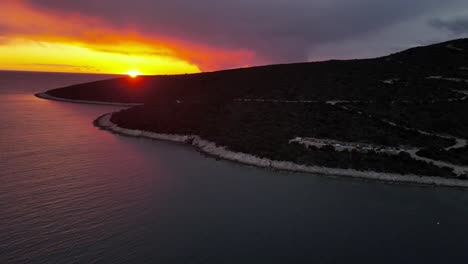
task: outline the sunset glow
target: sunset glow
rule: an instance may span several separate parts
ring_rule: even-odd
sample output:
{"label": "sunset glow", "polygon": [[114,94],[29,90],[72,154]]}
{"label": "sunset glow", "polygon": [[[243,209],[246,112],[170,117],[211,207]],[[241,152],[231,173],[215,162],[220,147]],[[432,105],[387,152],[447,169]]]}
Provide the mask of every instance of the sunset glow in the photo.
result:
{"label": "sunset glow", "polygon": [[229,67],[245,65],[247,60],[253,56],[249,51],[227,50],[208,47],[204,45],[165,35],[145,34],[132,26],[118,27],[98,17],[86,14],[64,13],[42,8],[26,0],[0,2],[0,8],[3,14],[0,18],[0,70],[19,70],[57,72],[101,73],[121,74],[127,72],[131,69],[138,69],[138,75],[194,73],[204,70],[214,70]]}
{"label": "sunset glow", "polygon": [[[0,54],[1,68],[9,70],[53,71],[67,72],[108,73],[124,73],[132,69],[139,68],[139,74],[149,74],[188,73],[199,72],[200,70],[197,66],[177,58],[166,56],[162,56],[138,54],[125,54],[114,52],[101,51],[84,47],[77,43],[73,44],[36,41],[21,39],[14,39],[3,45],[0,45]],[[129,46],[129,50],[135,47]]]}
{"label": "sunset glow", "polygon": [[136,70],[130,70],[125,73],[125,74],[131,77],[131,78],[135,78],[142,74],[142,73]]}

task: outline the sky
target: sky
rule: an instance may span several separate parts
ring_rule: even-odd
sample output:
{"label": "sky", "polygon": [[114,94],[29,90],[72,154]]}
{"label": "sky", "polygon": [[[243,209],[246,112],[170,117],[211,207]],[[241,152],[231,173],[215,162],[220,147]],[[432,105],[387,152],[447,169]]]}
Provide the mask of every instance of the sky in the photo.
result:
{"label": "sky", "polygon": [[174,0],[166,1],[144,0],[86,0],[74,1],[52,0],[0,0],[0,69],[17,70],[105,73],[124,73],[132,70],[147,74],[162,74],[187,73],[281,63],[375,57],[399,51],[411,47],[439,42],[468,36],[468,1],[464,0],[246,0]]}

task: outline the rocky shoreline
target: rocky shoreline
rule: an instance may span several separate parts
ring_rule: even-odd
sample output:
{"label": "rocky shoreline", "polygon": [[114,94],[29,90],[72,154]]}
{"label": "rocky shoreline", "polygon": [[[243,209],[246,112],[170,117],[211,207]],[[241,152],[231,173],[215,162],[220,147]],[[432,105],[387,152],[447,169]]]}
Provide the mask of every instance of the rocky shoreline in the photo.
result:
{"label": "rocky shoreline", "polygon": [[108,113],[101,116],[94,121],[94,125],[102,129],[126,136],[139,137],[155,140],[164,140],[174,142],[183,143],[191,145],[200,151],[208,155],[248,165],[267,168],[296,172],[301,172],[331,176],[338,176],[374,180],[386,182],[429,185],[455,187],[468,187],[468,181],[457,179],[452,179],[439,177],[418,175],[406,175],[368,171],[362,171],[314,166],[309,166],[297,164],[291,162],[271,160],[254,156],[250,154],[234,152],[222,146],[218,146],[214,143],[203,139],[196,135],[182,135],[162,134],[146,131],[129,129],[121,127],[111,121],[112,113]]}

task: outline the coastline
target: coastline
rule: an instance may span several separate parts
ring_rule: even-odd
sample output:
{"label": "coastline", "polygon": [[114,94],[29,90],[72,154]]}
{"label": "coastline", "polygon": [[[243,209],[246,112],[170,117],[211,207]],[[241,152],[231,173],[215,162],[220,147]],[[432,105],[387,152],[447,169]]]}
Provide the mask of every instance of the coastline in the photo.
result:
{"label": "coastline", "polygon": [[94,125],[102,129],[126,136],[139,137],[155,140],[163,140],[187,144],[191,145],[201,152],[211,156],[252,166],[288,171],[318,174],[333,177],[337,176],[371,180],[395,183],[416,184],[437,186],[456,187],[468,187],[468,180],[453,179],[440,177],[409,174],[407,175],[369,171],[359,171],[351,169],[343,169],[326,167],[302,165],[291,162],[273,160],[262,158],[249,154],[230,151],[226,147],[218,146],[213,142],[207,141],[196,135],[186,135],[162,134],[146,131],[129,129],[121,127],[111,122],[111,117],[113,113],[108,113],[99,117],[94,121]]}
{"label": "coastline", "polygon": [[118,106],[127,107],[143,105],[143,103],[116,103],[112,102],[94,101],[78,100],[61,98],[57,97],[47,94],[47,92],[42,92],[44,93],[39,93],[35,94],[35,96],[42,99],[53,100],[57,101],[74,103],[85,104],[103,105],[112,106]]}
{"label": "coastline", "polygon": [[[255,156],[250,154],[230,151],[226,147],[218,146],[213,142],[207,141],[196,135],[187,135],[161,134],[153,132],[129,129],[121,127],[111,122],[111,117],[113,113],[108,113],[99,117],[93,122],[96,127],[122,135],[136,137],[140,137],[155,140],[162,140],[187,144],[191,145],[201,152],[211,156],[247,165],[286,171],[307,173],[324,175],[331,177],[347,177],[368,180],[372,180],[391,183],[414,184],[433,186],[460,187],[468,188],[468,180],[453,179],[433,176],[428,176],[409,174],[405,175],[401,174],[389,173],[370,171],[361,171],[350,169],[344,169],[327,167],[303,165],[285,161],[272,160]],[[97,101],[90,101],[58,98],[45,93],[34,94],[35,96],[42,99],[53,100],[64,102],[126,107],[142,105],[138,103],[116,103]]]}

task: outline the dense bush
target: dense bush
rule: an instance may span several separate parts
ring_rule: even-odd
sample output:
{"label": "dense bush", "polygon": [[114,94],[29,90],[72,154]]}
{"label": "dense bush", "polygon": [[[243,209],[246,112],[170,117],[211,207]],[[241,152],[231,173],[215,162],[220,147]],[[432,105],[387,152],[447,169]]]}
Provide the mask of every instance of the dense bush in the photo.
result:
{"label": "dense bush", "polygon": [[234,102],[228,105],[196,103],[188,104],[169,103],[136,107],[114,114],[112,121],[124,127],[173,134],[192,134],[199,135],[222,146],[226,146],[233,151],[247,153],[276,160],[286,160],[302,164],[362,170],[369,170],[408,174],[453,176],[450,170],[438,168],[424,162],[413,160],[407,153],[395,156],[371,152],[366,154],[355,152],[337,152],[330,148],[306,148],[301,145],[288,143],[291,139],[297,136],[306,136],[315,137],[324,136],[328,138],[346,141],[357,141],[379,143],[385,141],[396,144],[403,141],[409,144],[416,142],[420,144],[437,145],[444,142],[435,143],[440,139],[427,136],[423,136],[402,131],[380,122],[372,122],[364,118],[325,104],[290,104],[286,106],[276,103]]}
{"label": "dense bush", "polygon": [[468,147],[464,147],[466,148],[463,148],[447,150],[435,148],[427,149],[422,150],[417,153],[418,155],[436,160],[439,160],[448,162],[464,166],[468,166]]}
{"label": "dense bush", "polygon": [[[461,101],[444,102],[426,103],[360,103],[348,104],[351,108],[371,114],[379,118],[384,118],[406,126],[436,133],[453,135],[463,138],[468,137],[468,100]],[[468,84],[466,88],[468,91]]]}

